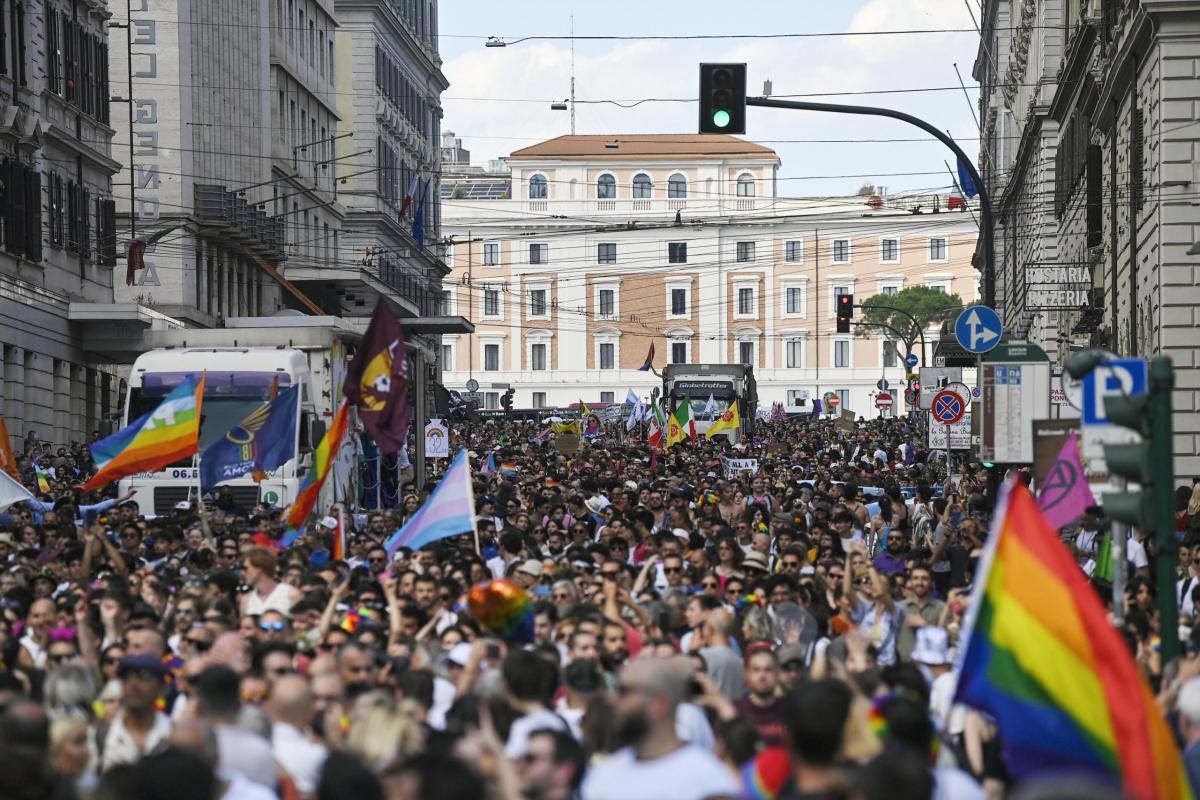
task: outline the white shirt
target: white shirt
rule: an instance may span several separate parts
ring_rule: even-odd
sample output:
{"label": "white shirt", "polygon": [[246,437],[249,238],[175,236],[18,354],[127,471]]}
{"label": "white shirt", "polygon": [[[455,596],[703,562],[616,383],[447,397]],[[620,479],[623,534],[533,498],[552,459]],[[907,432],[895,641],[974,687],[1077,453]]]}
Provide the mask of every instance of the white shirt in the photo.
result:
{"label": "white shirt", "polygon": [[225,792],[220,796],[220,800],[277,800],[277,796],[273,791],[238,774],[228,775],[219,775],[220,778],[228,782]]}
{"label": "white shirt", "polygon": [[1136,537],[1130,536],[1127,545],[1127,557],[1128,561],[1132,562],[1135,569],[1144,568],[1148,566],[1148,559],[1146,553],[1144,544],[1136,539]]}
{"label": "white shirt", "polygon": [[265,599],[260,597],[257,590],[251,590],[246,596],[243,613],[244,616],[259,616],[269,610],[277,611],[286,617],[290,617],[293,587],[280,581]]}
{"label": "white shirt", "polygon": [[308,740],[302,731],[291,725],[276,721],[272,731],[272,751],[275,759],[296,785],[297,790],[304,795],[315,792],[328,751],[324,746]]}
{"label": "white shirt", "polygon": [[273,790],[277,785],[278,777],[273,755],[271,743],[262,737],[235,725],[225,724],[217,724],[215,730],[219,753],[218,769],[227,780],[237,777]]}
{"label": "white shirt", "polygon": [[715,737],[711,726],[703,710],[694,703],[682,703],[677,706],[675,727],[677,737],[691,745],[699,747],[711,752],[715,747]]}
{"label": "white shirt", "polygon": [[703,800],[716,797],[740,797],[740,787],[732,772],[711,753],[697,746],[687,744],[669,754],[652,760],[639,760],[631,748],[619,750],[593,768],[584,781],[581,792],[583,800]]}
{"label": "white shirt", "polygon": [[117,712],[109,727],[101,750],[102,760],[99,765],[99,772],[103,774],[115,766],[134,763],[147,754],[154,752],[166,744],[172,729],[172,724],[166,716],[156,712],[153,725],[144,740],[144,747],[139,748],[134,738],[125,725],[124,710]]}

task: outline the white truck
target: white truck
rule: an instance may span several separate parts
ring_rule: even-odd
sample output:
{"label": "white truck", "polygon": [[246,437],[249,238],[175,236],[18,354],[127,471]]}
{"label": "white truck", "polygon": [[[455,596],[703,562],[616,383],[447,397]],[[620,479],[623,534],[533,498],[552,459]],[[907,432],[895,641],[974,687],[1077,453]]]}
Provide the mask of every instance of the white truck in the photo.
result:
{"label": "white truck", "polygon": [[[752,434],[758,402],[756,384],[752,366],[739,364],[671,364],[663,368],[663,392],[666,403],[665,413],[672,414],[683,397],[691,397],[694,423],[699,436],[704,436],[714,420],[718,418],[736,401],[740,402],[739,411],[742,429],[721,432],[713,436],[724,436],[736,445],[743,434]],[[712,416],[703,413],[710,395],[716,410]]]}
{"label": "white truck", "polygon": [[[299,487],[311,464],[311,452],[320,441],[342,398],[342,388],[349,359],[348,348],[362,338],[350,324],[336,317],[281,317],[229,318],[220,329],[183,329],[146,332],[146,344],[152,348],[137,358],[130,373],[122,426],[153,408],[173,387],[190,374],[206,373],[199,446],[201,452],[270,398],[274,386],[278,392],[297,384],[301,386],[301,410],[295,431],[297,455],[258,484],[249,476],[229,482],[235,502],[248,511],[260,502],[270,506],[287,507],[295,498]],[[168,515],[178,502],[199,496],[199,472],[193,457],[156,471],[134,475],[119,481],[121,494],[137,489],[134,499],[143,515]],[[351,438],[342,446],[316,508],[324,508],[337,499],[354,498],[357,448]]]}

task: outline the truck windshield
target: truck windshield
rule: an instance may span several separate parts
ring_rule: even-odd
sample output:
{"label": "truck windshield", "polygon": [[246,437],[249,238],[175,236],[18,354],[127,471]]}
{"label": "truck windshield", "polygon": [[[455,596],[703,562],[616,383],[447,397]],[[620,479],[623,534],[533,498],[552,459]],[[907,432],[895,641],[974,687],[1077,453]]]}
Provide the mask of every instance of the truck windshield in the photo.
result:
{"label": "truck windshield", "polygon": [[[200,434],[200,449],[203,450],[234,427],[271,396],[273,383],[280,392],[291,386],[291,377],[285,373],[269,372],[230,372],[208,371],[206,375]],[[155,408],[167,394],[190,373],[153,373],[142,375],[142,386],[130,388],[128,421],[132,421]],[[189,459],[171,467],[190,465]]]}

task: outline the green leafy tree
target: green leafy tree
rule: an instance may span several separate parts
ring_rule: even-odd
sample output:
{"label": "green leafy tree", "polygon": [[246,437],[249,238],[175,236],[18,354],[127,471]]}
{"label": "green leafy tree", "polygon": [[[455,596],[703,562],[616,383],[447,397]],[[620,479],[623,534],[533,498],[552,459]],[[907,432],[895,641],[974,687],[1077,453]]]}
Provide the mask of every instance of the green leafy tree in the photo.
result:
{"label": "green leafy tree", "polygon": [[881,334],[893,338],[903,347],[902,356],[906,356],[913,351],[922,331],[928,328],[932,323],[941,321],[953,310],[962,307],[963,303],[959,296],[942,292],[926,286],[921,285],[909,287],[893,295],[877,294],[858,304],[862,312],[860,324],[856,326],[856,333],[861,336],[876,336]]}

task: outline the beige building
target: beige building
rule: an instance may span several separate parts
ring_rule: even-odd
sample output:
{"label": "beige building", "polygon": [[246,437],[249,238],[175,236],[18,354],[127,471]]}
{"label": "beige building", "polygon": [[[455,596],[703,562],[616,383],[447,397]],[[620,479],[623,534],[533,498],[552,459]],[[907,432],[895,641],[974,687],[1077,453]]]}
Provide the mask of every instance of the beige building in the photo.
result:
{"label": "beige building", "polygon": [[877,381],[903,382],[904,369],[889,340],[835,333],[835,296],[847,292],[860,300],[923,283],[974,301],[978,277],[970,262],[978,232],[971,214],[946,212],[947,194],[877,198],[783,198],[777,192],[778,155],[768,148],[733,137],[637,134],[564,136],[513,152],[507,160],[510,173],[443,179],[444,225],[452,274],[445,280],[449,310],[475,321],[475,334],[443,337],[442,362],[444,385],[461,391],[470,378],[479,381],[486,407],[494,407],[508,385],[516,390],[515,407],[548,407],[623,400],[629,388],[646,397],[659,382],[652,373],[638,370],[653,345],[656,370],[669,363],[746,363],[754,365],[761,402],[784,402],[792,412],[811,407],[811,399],[833,390],[847,409],[873,415]]}

